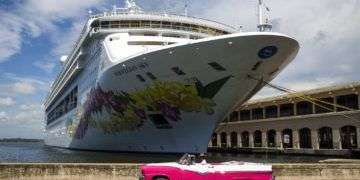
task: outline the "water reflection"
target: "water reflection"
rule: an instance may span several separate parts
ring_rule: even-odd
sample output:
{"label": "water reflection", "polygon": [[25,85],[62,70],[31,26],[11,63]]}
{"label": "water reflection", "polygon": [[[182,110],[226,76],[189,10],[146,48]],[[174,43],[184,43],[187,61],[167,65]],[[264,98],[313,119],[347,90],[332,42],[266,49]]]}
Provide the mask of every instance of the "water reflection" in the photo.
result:
{"label": "water reflection", "polygon": [[[16,142],[18,143],[0,143],[0,162],[5,163],[5,162],[38,163],[139,163],[162,162],[176,161],[180,158],[181,154],[165,154],[123,153],[105,152],[83,151],[65,149],[46,146],[42,143],[22,143]],[[269,154],[235,154],[213,153],[209,153],[207,160],[210,162],[237,161],[259,162],[266,163],[281,163],[286,162],[290,163],[313,162],[330,158],[325,156],[318,157],[314,156],[281,155]]]}

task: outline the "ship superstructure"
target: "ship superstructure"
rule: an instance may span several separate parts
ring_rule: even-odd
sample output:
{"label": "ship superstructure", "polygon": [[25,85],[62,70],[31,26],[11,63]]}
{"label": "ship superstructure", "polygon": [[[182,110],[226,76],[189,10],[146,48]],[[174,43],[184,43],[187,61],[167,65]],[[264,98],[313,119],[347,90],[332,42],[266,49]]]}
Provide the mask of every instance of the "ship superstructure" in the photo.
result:
{"label": "ship superstructure", "polygon": [[[54,82],[45,103],[46,113],[46,145],[57,146],[78,149],[121,151],[164,152],[204,152],[215,127],[232,107],[252,97],[265,84],[247,77],[251,76],[268,81],[275,77],[295,56],[299,47],[295,40],[285,35],[271,32],[239,32],[236,28],[220,23],[194,17],[143,12],[133,1],[126,1],[126,8],[114,8],[112,11],[90,17],[85,26],[71,54],[63,59],[63,68]],[[259,26],[259,30],[266,30],[266,26]]]}

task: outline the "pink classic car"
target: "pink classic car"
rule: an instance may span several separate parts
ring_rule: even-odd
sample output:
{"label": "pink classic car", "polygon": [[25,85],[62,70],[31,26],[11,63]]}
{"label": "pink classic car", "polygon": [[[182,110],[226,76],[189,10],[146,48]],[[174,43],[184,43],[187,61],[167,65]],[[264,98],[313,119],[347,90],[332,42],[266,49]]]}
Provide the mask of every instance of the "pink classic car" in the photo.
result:
{"label": "pink classic car", "polygon": [[166,163],[157,163],[142,165],[141,168],[141,173],[140,180],[207,180],[274,180],[272,173],[272,167],[269,165],[255,163],[239,162],[234,161],[214,164],[209,164],[204,160],[200,163],[195,163],[194,156],[190,155],[184,155],[178,162]]}

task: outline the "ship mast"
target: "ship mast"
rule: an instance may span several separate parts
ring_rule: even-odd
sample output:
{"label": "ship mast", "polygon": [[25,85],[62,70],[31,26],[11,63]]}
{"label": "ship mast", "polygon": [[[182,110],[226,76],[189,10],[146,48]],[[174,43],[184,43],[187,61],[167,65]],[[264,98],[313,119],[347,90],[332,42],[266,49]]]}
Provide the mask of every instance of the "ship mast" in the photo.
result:
{"label": "ship mast", "polygon": [[135,1],[136,0],[126,0],[125,2],[126,6],[126,10],[127,8],[129,12],[132,13],[141,12],[141,8],[138,6],[137,5]]}
{"label": "ship mast", "polygon": [[[272,26],[269,21],[269,16],[264,14],[264,7],[266,11],[269,12],[269,8],[265,6],[263,0],[258,0],[258,26],[257,26],[259,31],[262,32],[266,31],[270,31],[272,30]],[[265,18],[263,17],[266,16]]]}
{"label": "ship mast", "polygon": [[188,2],[189,1],[185,0],[184,14],[184,16],[188,16]]}

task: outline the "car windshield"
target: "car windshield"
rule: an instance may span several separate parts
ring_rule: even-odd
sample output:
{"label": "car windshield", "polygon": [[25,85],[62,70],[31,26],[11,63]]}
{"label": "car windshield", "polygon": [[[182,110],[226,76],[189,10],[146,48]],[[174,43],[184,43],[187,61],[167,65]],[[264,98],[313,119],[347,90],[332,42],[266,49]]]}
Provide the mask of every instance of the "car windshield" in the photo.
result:
{"label": "car windshield", "polygon": [[185,154],[178,160],[179,165],[180,164],[185,165],[190,165],[195,164],[195,155]]}

